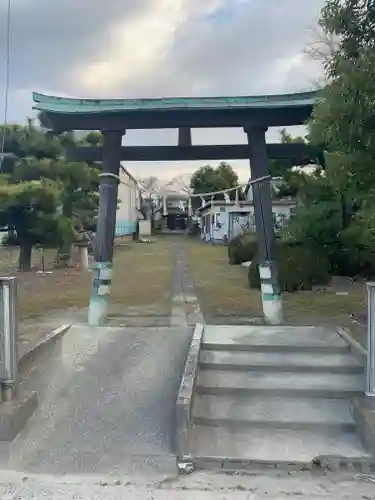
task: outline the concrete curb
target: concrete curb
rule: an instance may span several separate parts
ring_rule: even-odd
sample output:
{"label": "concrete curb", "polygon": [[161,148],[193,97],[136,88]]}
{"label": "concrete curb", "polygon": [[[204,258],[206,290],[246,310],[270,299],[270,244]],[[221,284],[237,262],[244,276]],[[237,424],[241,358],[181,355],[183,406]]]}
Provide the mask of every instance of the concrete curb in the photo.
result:
{"label": "concrete curb", "polygon": [[342,339],[349,345],[350,351],[363,366],[365,365],[367,356],[367,350],[353,338],[351,334],[343,327],[335,327],[335,330]]}
{"label": "concrete curb", "polygon": [[177,456],[179,461],[186,461],[191,460],[190,445],[191,438],[192,412],[194,396],[194,390],[197,378],[200,351],[204,329],[204,324],[197,323],[194,330],[193,335],[188,353],[182,378],[176,402],[176,422]]}
{"label": "concrete curb", "polygon": [[372,457],[375,457],[375,409],[365,397],[361,398],[358,398],[353,401],[351,410],[356,426],[358,434],[362,444]]}
{"label": "concrete curb", "polygon": [[23,428],[28,420],[30,418],[37,407],[38,401],[37,393],[34,391],[27,391],[18,395],[11,401],[0,404],[0,441],[5,442],[12,442],[14,439]]}
{"label": "concrete curb", "polygon": [[[38,403],[37,391],[26,391],[16,395],[10,402],[5,402],[0,405],[0,441],[5,442],[12,442],[22,429],[37,407]],[[46,348],[65,333],[69,329],[71,325],[63,325],[55,329],[40,340],[33,346],[20,354],[18,361],[18,372],[19,376],[25,375],[27,369]]]}
{"label": "concrete curb", "polygon": [[350,472],[371,473],[375,470],[374,463],[369,457],[347,458],[340,456],[331,455],[325,456],[316,456],[312,461],[276,461],[272,462],[259,460],[247,459],[242,459],[227,457],[195,457],[194,465],[196,470],[202,470],[221,471],[225,473],[233,472],[239,474],[248,472],[262,474],[269,470],[273,470],[299,472],[312,472],[316,471],[331,472]]}
{"label": "concrete curb", "polygon": [[35,361],[36,357],[44,351],[48,346],[59,338],[67,332],[71,327],[70,323],[66,325],[63,325],[53,330],[48,334],[41,339],[34,345],[31,348],[20,354],[18,361],[18,371],[20,375],[26,371],[27,366],[31,363]]}
{"label": "concrete curb", "polygon": [[[355,398],[352,402],[351,407],[351,411],[356,427],[357,433],[363,446],[373,459],[375,456],[375,409],[369,403],[365,396],[360,398]],[[349,345],[350,351],[365,368],[367,357],[367,350],[353,338],[349,332],[344,328],[340,327],[336,327],[335,330],[343,339]],[[374,460],[371,461],[372,470],[373,472],[375,465]]]}

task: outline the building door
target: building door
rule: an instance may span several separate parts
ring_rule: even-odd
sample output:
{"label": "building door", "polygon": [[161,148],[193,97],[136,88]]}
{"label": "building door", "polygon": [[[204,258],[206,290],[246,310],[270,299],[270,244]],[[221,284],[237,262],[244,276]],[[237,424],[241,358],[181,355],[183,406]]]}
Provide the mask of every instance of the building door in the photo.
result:
{"label": "building door", "polygon": [[172,231],[176,229],[176,215],[174,214],[168,214],[167,219],[167,228]]}
{"label": "building door", "polygon": [[186,230],[187,226],[186,220],[185,216],[182,215],[178,215],[176,219],[176,229],[181,230]]}

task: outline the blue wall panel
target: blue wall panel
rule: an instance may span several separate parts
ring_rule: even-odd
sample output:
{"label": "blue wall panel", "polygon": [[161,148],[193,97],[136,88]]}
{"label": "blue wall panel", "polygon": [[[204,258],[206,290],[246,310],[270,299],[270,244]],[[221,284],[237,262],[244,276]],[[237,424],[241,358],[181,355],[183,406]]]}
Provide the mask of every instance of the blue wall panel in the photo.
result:
{"label": "blue wall panel", "polygon": [[121,219],[116,221],[115,237],[116,236],[121,236],[133,234],[136,230],[136,221],[133,221]]}

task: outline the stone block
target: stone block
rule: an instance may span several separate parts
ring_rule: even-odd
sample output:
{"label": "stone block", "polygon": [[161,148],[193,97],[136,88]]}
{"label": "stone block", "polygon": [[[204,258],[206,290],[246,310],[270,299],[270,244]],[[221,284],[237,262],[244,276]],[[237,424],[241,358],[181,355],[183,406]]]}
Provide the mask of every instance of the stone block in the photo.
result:
{"label": "stone block", "polygon": [[368,401],[366,397],[355,399],[352,404],[352,412],[355,423],[356,424],[357,432],[364,447],[373,458],[375,457],[375,408],[374,404]]}
{"label": "stone block", "polygon": [[38,400],[36,392],[25,392],[18,395],[12,401],[3,403],[0,404],[0,441],[7,442],[12,441],[22,429],[37,407]]}
{"label": "stone block", "polygon": [[198,369],[201,341],[203,334],[203,325],[198,323],[195,328],[188,353],[182,378],[176,402],[176,426],[177,452],[179,460],[183,460],[190,457],[190,436],[192,421],[192,411],[195,385],[197,377],[197,369]]}

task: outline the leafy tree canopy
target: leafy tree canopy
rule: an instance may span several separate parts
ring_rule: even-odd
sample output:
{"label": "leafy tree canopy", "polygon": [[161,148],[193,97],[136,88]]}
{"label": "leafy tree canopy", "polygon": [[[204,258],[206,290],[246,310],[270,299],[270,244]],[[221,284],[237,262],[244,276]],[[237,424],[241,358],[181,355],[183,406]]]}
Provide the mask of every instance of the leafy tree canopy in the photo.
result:
{"label": "leafy tree canopy", "polygon": [[0,226],[11,233],[11,242],[20,246],[19,268],[27,271],[30,267],[31,251],[33,246],[38,245],[70,248],[77,229],[90,229],[94,226],[98,207],[99,166],[95,164],[77,163],[67,162],[64,157],[64,147],[80,142],[100,144],[101,134],[91,133],[77,142],[73,133],[55,135],[37,126],[29,119],[26,125],[10,125],[0,127],[0,135],[4,135],[4,150],[17,158],[5,157],[1,162],[0,187]]}
{"label": "leafy tree canopy", "polygon": [[375,255],[373,251],[374,212],[375,176],[375,137],[374,133],[375,99],[375,88],[373,84],[375,77],[375,0],[326,0],[319,23],[320,27],[326,35],[334,38],[337,42],[328,57],[324,59],[327,84],[321,92],[322,101],[315,107],[310,123],[308,139],[312,144],[323,145],[326,151],[326,166],[324,175],[306,178],[301,177],[292,179],[297,185],[298,196],[302,203],[287,230],[298,239],[315,241],[329,251],[333,272],[353,275],[363,272],[368,276],[375,272]]}
{"label": "leafy tree canopy", "polygon": [[[238,176],[231,165],[225,162],[221,162],[216,168],[209,165],[204,166],[200,168],[191,176],[190,187],[195,195],[196,194],[219,191],[237,186],[239,182]],[[200,200],[197,198],[193,198],[192,201],[194,207],[200,206]],[[224,194],[217,194],[214,199],[224,199]],[[229,193],[230,198],[234,199],[235,195],[235,190]]]}
{"label": "leafy tree canopy", "polygon": [[310,130],[309,139],[316,144],[323,144],[331,154],[331,169],[336,180],[345,191],[356,192],[365,198],[375,187],[375,140],[374,127],[375,105],[375,88],[373,84],[375,77],[375,2],[371,0],[327,0],[319,22],[325,31],[339,36],[340,43],[326,64],[326,70],[330,77],[328,85],[322,92],[323,100],[315,109],[309,126]]}
{"label": "leafy tree canopy", "polygon": [[[294,159],[271,159],[269,163],[270,163],[270,172],[273,177],[285,177],[288,173],[297,163],[301,165],[305,164],[310,163],[310,160],[302,158],[298,161]],[[300,136],[294,137],[289,133],[288,133],[285,128],[280,131],[280,141],[282,144],[299,143],[307,143],[307,140],[303,137]]]}

